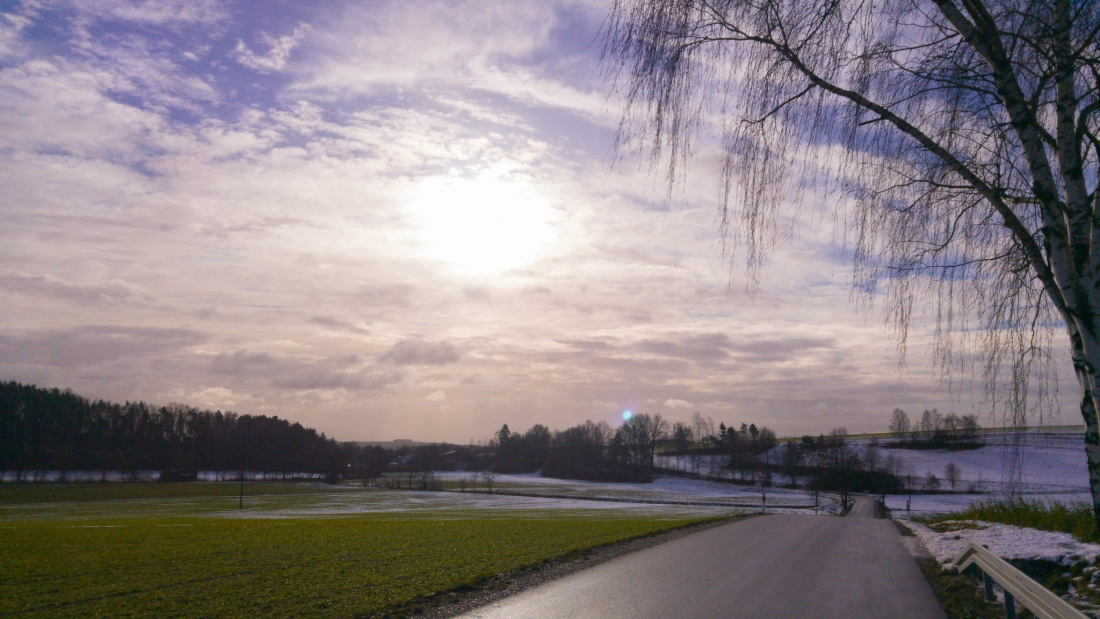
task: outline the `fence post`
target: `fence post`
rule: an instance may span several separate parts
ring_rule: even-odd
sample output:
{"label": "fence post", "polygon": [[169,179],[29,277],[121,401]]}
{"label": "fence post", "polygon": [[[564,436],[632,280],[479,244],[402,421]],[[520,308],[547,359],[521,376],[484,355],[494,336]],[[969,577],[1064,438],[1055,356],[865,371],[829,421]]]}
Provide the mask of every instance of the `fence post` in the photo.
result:
{"label": "fence post", "polygon": [[1006,590],[1004,591],[1005,605],[1005,615],[1006,619],[1015,619],[1016,617],[1015,600],[1011,593]]}
{"label": "fence post", "polygon": [[911,511],[912,489],[912,484],[911,473],[907,477],[907,488],[908,496],[906,505],[906,509],[907,517],[911,517]]}
{"label": "fence post", "polygon": [[988,574],[983,571],[983,576],[985,595],[987,601],[992,601],[995,599],[993,587],[994,581]]}

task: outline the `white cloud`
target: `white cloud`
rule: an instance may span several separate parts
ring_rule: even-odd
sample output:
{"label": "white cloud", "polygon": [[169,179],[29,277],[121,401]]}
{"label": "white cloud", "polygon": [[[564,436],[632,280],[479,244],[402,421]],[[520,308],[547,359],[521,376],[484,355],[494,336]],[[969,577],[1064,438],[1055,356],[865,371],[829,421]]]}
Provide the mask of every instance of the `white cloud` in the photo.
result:
{"label": "white cloud", "polygon": [[229,17],[228,4],[219,0],[80,0],[71,2],[74,7],[92,17],[102,19],[112,19],[159,25],[196,24],[214,25],[225,22]]}
{"label": "white cloud", "polygon": [[379,360],[397,365],[418,365],[439,366],[452,364],[458,361],[462,355],[462,351],[450,342],[432,342],[413,338],[402,340],[394,344],[386,353],[381,356]]}
{"label": "white cloud", "polygon": [[[725,423],[749,421],[785,432],[820,432],[838,424],[857,430],[882,428],[890,409],[951,408],[918,358],[900,375],[892,343],[878,323],[852,313],[844,270],[833,268],[826,240],[776,250],[771,279],[753,300],[730,290],[711,207],[717,158],[704,141],[684,202],[663,209],[659,182],[628,166],[608,172],[604,162],[610,136],[595,108],[601,86],[589,80],[596,67],[575,42],[590,37],[588,21],[562,43],[563,13],[542,2],[391,2],[355,5],[332,21],[309,14],[314,31],[266,40],[271,49],[242,48],[238,60],[279,76],[249,75],[257,84],[240,84],[241,69],[223,56],[191,53],[216,39],[222,50],[265,39],[230,20],[179,45],[146,33],[130,39],[71,41],[73,48],[8,62],[0,73],[0,214],[0,375],[73,388],[92,397],[178,401],[289,417],[345,440],[405,436],[427,440],[481,439],[505,422],[517,430],[540,422],[559,429],[588,419],[620,422],[622,409],[697,409]],[[525,180],[553,214],[554,241],[513,269],[462,274],[433,258],[407,198],[428,178],[478,179],[496,173]],[[173,3],[129,5],[144,25],[210,19]],[[928,334],[913,330],[909,349],[920,352]],[[257,104],[238,90],[272,88]],[[508,219],[487,217],[486,229]],[[438,208],[453,206],[443,191]]]}
{"label": "white cloud", "polygon": [[263,33],[260,38],[269,48],[267,54],[259,55],[253,52],[240,38],[234,51],[235,60],[243,66],[260,71],[281,71],[286,68],[287,62],[291,53],[304,38],[306,34],[310,29],[310,25],[300,24],[291,34],[275,38]]}
{"label": "white cloud", "polygon": [[140,288],[126,281],[117,280],[98,285],[76,284],[47,275],[32,275],[24,273],[0,274],[0,289],[18,293],[49,296],[86,302],[120,302],[140,295]]}

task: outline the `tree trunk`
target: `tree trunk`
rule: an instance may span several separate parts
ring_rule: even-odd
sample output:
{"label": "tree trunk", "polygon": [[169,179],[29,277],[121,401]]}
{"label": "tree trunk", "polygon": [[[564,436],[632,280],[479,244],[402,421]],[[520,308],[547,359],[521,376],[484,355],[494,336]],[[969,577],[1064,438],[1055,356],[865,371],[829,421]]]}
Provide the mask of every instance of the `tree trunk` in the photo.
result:
{"label": "tree trunk", "polygon": [[1092,390],[1085,392],[1081,404],[1081,412],[1085,422],[1086,428],[1084,440],[1094,514],[1097,530],[1100,531],[1100,427],[1097,420],[1096,402]]}
{"label": "tree trunk", "polygon": [[[1100,358],[1095,362],[1089,362],[1087,358],[1100,355],[1085,355],[1085,364],[1079,363],[1075,355],[1075,368],[1082,393],[1080,407],[1082,417],[1086,427],[1084,440],[1094,514],[1098,531],[1100,531],[1100,422],[1098,422],[1096,395],[1095,390],[1097,382],[1097,369],[1100,365]],[[1086,350],[1090,348],[1096,350],[1100,349],[1094,342],[1094,346],[1083,346]]]}
{"label": "tree trunk", "polygon": [[1091,320],[1081,322],[1086,322],[1085,328],[1078,328],[1078,321],[1067,319],[1074,367],[1081,391],[1080,411],[1085,425],[1085,433],[1084,440],[1094,518],[1098,531],[1100,531],[1100,421],[1097,414],[1098,410],[1096,396],[1096,391],[1100,366],[1100,343],[1089,328]]}

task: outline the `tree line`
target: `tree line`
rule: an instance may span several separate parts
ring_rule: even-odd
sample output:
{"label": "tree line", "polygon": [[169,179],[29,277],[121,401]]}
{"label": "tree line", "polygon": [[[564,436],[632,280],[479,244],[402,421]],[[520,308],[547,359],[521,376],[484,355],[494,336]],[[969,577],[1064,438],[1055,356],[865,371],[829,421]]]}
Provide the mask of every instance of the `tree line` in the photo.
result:
{"label": "tree line", "polygon": [[121,471],[136,480],[138,471],[161,471],[161,479],[193,479],[198,471],[242,471],[291,474],[322,474],[334,479],[361,458],[355,445],[340,443],[311,428],[272,416],[239,415],[233,412],[212,411],[179,404],[154,406],[141,402],[115,403],[84,398],[68,390],[46,389],[14,382],[0,382],[0,471],[14,471],[19,481],[44,471],[59,471],[63,482],[67,474],[74,471],[95,471],[104,480],[108,471]]}
{"label": "tree line", "polygon": [[525,473],[541,469],[544,476],[564,478],[609,481],[648,481],[651,477],[657,444],[667,437],[668,421],[661,415],[636,414],[617,428],[612,428],[605,420],[597,423],[590,420],[561,431],[551,431],[543,424],[536,424],[524,433],[512,432],[506,424],[490,439],[488,447],[495,450],[492,468],[497,473]]}
{"label": "tree line", "polygon": [[898,445],[911,448],[958,449],[972,448],[979,445],[980,429],[976,415],[972,414],[960,416],[954,413],[943,415],[935,409],[924,410],[918,422],[911,422],[908,414],[903,409],[897,408],[891,413],[888,430],[898,438]]}

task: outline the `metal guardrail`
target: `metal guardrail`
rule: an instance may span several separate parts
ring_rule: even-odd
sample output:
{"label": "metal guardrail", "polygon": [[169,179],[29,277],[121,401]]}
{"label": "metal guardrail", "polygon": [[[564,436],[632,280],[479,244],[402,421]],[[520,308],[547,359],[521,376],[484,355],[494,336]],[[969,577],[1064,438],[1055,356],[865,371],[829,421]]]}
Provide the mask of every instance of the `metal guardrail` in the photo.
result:
{"label": "metal guardrail", "polygon": [[1039,619],[1088,619],[1087,616],[1004,560],[992,553],[987,549],[971,541],[968,546],[950,565],[953,570],[961,573],[971,569],[980,569],[984,583],[985,595],[988,600],[994,599],[993,582],[999,584],[1004,591],[1006,618],[1014,619],[1016,615],[1015,605],[1018,602],[1033,613]]}

